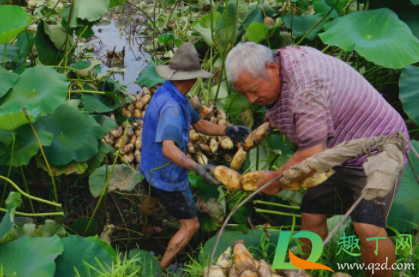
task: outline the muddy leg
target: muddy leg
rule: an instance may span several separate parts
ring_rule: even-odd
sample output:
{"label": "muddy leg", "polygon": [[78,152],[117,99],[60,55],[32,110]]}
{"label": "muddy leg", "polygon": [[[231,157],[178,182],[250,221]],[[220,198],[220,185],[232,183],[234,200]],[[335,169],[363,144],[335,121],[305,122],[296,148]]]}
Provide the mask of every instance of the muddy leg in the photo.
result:
{"label": "muddy leg", "polygon": [[190,240],[194,234],[198,231],[199,227],[199,223],[197,217],[191,219],[184,219],[180,220],[180,228],[176,234],[171,239],[164,255],[160,262],[161,268],[167,268],[170,264],[174,258],[176,254],[184,248]]}

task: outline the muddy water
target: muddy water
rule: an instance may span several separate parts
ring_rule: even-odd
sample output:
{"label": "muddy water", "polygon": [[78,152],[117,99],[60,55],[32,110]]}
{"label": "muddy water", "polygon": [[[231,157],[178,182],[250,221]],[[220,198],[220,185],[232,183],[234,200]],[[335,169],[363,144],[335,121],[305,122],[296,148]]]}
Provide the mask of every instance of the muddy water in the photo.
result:
{"label": "muddy water", "polygon": [[[140,23],[141,17],[139,13],[131,9],[121,7],[110,13],[106,18],[102,20],[100,25],[95,25],[93,28],[95,35],[91,42],[94,48],[94,58],[103,61],[102,72],[107,72],[110,66],[126,70],[124,73],[117,73],[113,75],[114,79],[119,80],[122,84],[126,85],[129,92],[135,94],[141,89],[135,82],[140,71],[146,66],[150,55],[141,49],[144,41],[140,34],[141,27]],[[108,52],[113,52],[121,54],[122,50],[125,54],[119,59],[109,59]]]}

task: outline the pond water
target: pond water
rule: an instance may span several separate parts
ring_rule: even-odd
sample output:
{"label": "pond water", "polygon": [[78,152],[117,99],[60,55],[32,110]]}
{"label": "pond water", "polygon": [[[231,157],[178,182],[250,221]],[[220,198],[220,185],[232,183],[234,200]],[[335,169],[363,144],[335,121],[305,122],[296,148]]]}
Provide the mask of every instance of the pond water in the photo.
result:
{"label": "pond water", "polygon": [[[124,73],[114,73],[113,78],[120,81],[122,84],[126,85],[129,92],[135,94],[141,89],[135,82],[140,71],[146,66],[150,55],[143,50],[142,47],[145,38],[140,36],[140,31],[143,27],[141,24],[141,17],[137,11],[130,9],[126,6],[115,9],[107,15],[107,18],[102,19],[100,24],[93,27],[95,34],[93,38],[89,43],[93,46],[94,52],[94,59],[103,61],[102,72],[104,73],[108,71],[110,67],[124,69]],[[118,57],[111,59],[109,55],[113,53],[118,53]]]}

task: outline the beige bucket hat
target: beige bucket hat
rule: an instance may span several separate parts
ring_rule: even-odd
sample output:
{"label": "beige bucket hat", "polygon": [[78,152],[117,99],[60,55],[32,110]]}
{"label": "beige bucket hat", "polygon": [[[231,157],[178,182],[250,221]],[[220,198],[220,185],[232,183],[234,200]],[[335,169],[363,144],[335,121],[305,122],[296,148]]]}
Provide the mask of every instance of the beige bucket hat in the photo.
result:
{"label": "beige bucket hat", "polygon": [[180,46],[174,54],[172,59],[169,65],[162,65],[156,66],[156,72],[163,78],[167,80],[188,80],[198,78],[209,78],[214,75],[209,72],[201,69],[201,63],[200,65],[198,54],[194,46],[191,42],[187,42]]}

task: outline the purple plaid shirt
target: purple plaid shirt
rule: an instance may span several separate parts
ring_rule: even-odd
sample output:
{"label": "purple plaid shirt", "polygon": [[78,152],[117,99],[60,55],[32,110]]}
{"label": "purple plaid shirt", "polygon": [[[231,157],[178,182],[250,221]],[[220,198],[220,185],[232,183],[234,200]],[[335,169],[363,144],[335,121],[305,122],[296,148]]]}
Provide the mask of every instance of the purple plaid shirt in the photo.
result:
{"label": "purple plaid shirt", "polygon": [[[398,113],[363,76],[350,66],[344,62],[310,47],[288,46],[280,50],[277,54],[281,60],[281,80],[282,84],[281,93],[275,104],[268,108],[267,114],[272,124],[284,134],[301,149],[307,148],[326,141],[329,148],[345,141],[359,138],[383,135],[398,131],[403,132],[408,137],[407,129],[403,119]],[[366,155],[346,161],[343,166],[355,168],[362,168]]]}

